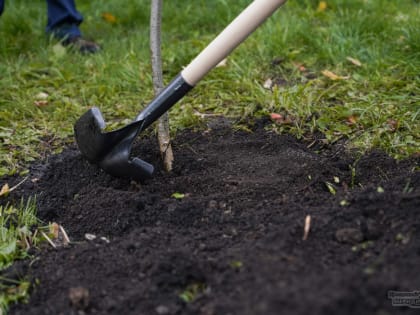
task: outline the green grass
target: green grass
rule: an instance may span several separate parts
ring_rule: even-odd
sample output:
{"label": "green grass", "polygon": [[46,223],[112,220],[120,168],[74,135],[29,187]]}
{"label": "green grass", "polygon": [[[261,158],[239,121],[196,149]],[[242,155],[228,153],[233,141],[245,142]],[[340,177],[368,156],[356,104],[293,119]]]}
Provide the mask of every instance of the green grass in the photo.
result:
{"label": "green grass", "polygon": [[[171,110],[171,126],[173,130],[202,125],[198,113],[217,113],[233,118],[239,127],[250,118],[277,113],[287,118],[287,123],[272,124],[271,128],[279,132],[288,132],[309,140],[315,132],[325,134],[325,142],[333,143],[340,139],[346,141],[348,147],[362,152],[371,148],[379,148],[400,159],[420,152],[420,2],[416,0],[389,1],[385,0],[328,0],[326,10],[318,10],[319,1],[311,0],[289,1],[228,58],[227,65],[213,70],[193,91]],[[104,48],[98,55],[84,56],[69,52],[45,36],[46,5],[44,0],[6,2],[6,10],[0,18],[0,175],[25,173],[28,164],[51,153],[60,151],[67,144],[73,142],[73,124],[90,106],[99,105],[111,129],[130,121],[153,97],[149,48],[149,0],[123,1],[79,1],[78,5],[85,18],[82,29],[86,37],[96,39]],[[193,2],[173,0],[164,2],[162,34],[164,79],[167,83],[198,54],[250,1],[198,0]],[[27,288],[23,282],[10,285],[10,294],[0,296],[0,304],[4,305],[25,295]],[[18,224],[9,238],[2,239],[1,248],[18,240]],[[24,256],[24,251],[11,254],[3,261],[3,267]],[[46,106],[35,106],[41,92],[48,94]],[[321,73],[328,70],[346,79],[332,80]],[[266,90],[264,83],[268,79],[283,83]],[[116,17],[116,23],[106,22],[102,13],[109,13]],[[349,61],[348,57],[360,60],[360,67]]]}
{"label": "green grass", "polygon": [[32,236],[31,227],[38,223],[35,213],[35,205],[29,201],[25,204],[23,204],[18,208],[11,206],[0,206],[0,269],[3,269],[9,266],[15,260],[24,258],[27,252],[20,250],[26,246],[26,239]]}
{"label": "green grass", "polygon": [[[318,1],[290,1],[228,58],[227,66],[213,70],[199,85],[172,110],[171,117],[173,130],[200,124],[199,117],[194,112],[220,113],[236,119],[239,123],[244,119],[276,112],[291,117],[291,123],[273,126],[280,132],[290,132],[300,137],[309,137],[312,132],[321,131],[329,142],[348,138],[349,147],[356,147],[362,150],[378,146],[396,157],[405,157],[419,150],[420,72],[420,5],[418,1],[408,0],[393,2],[382,0],[362,0],[356,1],[330,0],[325,11],[318,11]],[[72,128],[75,121],[92,104],[100,107],[111,127],[124,124],[136,115],[153,97],[148,37],[149,1],[126,1],[122,7],[117,1],[87,1],[79,3],[79,9],[86,17],[82,29],[87,37],[93,37],[103,45],[103,52],[94,56],[83,56],[67,52],[54,42],[50,42],[44,33],[46,14],[45,1],[9,1],[0,22],[0,175],[22,172],[27,164],[54,151],[61,151],[63,144],[73,141]],[[163,59],[166,83],[183,68],[249,2],[244,0],[228,3],[224,1],[196,1],[192,3],[176,0],[165,3],[163,18]],[[261,86],[268,78],[285,80],[286,84],[267,90]],[[48,94],[48,105],[40,107],[34,105],[40,91]],[[334,81],[320,74],[325,69],[349,79]],[[106,12],[116,16],[116,23],[108,23],[101,15]],[[360,67],[348,62],[347,57],[358,59],[362,63]],[[303,64],[307,71],[299,72],[299,64]],[[273,65],[272,60],[282,60]]]}
{"label": "green grass", "polygon": [[[36,216],[35,203],[31,199],[26,202],[22,202],[19,206],[0,206],[0,271],[4,270],[17,260],[28,258],[29,256],[28,252],[29,248],[37,246],[41,241],[40,233],[37,233],[40,223]],[[0,314],[4,314],[7,310],[9,305],[12,303],[27,301],[30,284],[26,279],[12,279],[2,275],[0,278]],[[48,227],[45,228],[48,233]]]}

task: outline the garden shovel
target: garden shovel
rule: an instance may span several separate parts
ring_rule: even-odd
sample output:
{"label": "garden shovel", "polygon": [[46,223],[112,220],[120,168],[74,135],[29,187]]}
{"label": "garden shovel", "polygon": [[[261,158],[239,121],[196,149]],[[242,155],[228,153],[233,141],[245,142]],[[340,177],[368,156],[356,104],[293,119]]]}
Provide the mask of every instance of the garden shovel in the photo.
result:
{"label": "garden shovel", "polygon": [[105,121],[100,111],[96,106],[90,109],[78,119],[74,127],[76,141],[83,156],[92,163],[98,164],[104,171],[116,177],[130,178],[139,181],[150,178],[154,171],[154,166],[136,157],[130,158],[132,144],[137,135],[149,126],[174,105],[189,91],[212,69],[225,58],[256,29],[263,22],[278,8],[288,0],[255,0],[220,33],[200,54],[167,85],[162,92],[153,99],[137,116],[131,123],[120,129],[104,133]]}

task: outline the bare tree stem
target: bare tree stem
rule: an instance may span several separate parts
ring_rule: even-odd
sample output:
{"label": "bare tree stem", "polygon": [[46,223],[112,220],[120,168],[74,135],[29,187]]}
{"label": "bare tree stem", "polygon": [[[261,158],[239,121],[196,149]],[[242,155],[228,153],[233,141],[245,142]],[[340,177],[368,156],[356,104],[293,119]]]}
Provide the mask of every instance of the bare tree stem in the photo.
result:
{"label": "bare tree stem", "polygon": [[[159,94],[163,89],[162,61],[161,54],[161,21],[163,0],[151,0],[150,34],[150,46],[152,70],[153,83],[155,95]],[[165,170],[169,172],[172,170],[173,157],[173,153],[170,140],[169,125],[169,116],[167,112],[162,115],[158,121],[158,125],[157,129],[159,146]]]}

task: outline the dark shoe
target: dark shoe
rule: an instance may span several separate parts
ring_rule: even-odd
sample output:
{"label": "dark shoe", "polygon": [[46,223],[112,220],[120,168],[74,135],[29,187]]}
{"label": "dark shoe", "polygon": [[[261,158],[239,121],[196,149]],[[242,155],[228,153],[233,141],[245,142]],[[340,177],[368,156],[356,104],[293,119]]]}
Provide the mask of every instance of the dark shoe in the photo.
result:
{"label": "dark shoe", "polygon": [[62,42],[63,46],[67,46],[77,50],[82,53],[86,54],[99,52],[102,48],[97,44],[95,42],[86,40],[79,36],[75,36],[67,39]]}

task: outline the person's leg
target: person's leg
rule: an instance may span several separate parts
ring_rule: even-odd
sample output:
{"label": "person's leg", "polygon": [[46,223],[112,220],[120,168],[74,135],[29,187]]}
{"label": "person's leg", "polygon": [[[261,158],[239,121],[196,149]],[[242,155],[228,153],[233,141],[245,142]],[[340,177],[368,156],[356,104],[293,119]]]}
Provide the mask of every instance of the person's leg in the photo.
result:
{"label": "person's leg", "polygon": [[3,12],[4,6],[4,0],[0,0],[0,16]]}
{"label": "person's leg", "polygon": [[71,46],[84,53],[94,53],[100,51],[100,46],[93,42],[83,39],[79,26],[83,19],[82,15],[78,11],[74,0],[47,0],[47,7],[48,19],[46,32],[63,41],[63,45]]}
{"label": "person's leg", "polygon": [[76,37],[80,37],[81,33],[78,26],[83,20],[82,15],[77,11],[76,6],[74,0],[47,0],[47,10],[48,18],[46,32],[52,34],[56,37],[61,39],[66,38]]}

